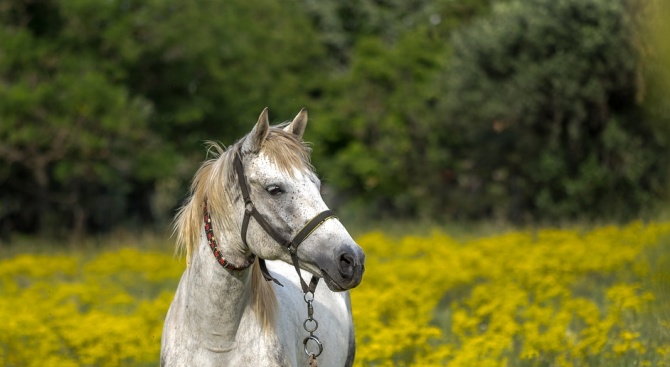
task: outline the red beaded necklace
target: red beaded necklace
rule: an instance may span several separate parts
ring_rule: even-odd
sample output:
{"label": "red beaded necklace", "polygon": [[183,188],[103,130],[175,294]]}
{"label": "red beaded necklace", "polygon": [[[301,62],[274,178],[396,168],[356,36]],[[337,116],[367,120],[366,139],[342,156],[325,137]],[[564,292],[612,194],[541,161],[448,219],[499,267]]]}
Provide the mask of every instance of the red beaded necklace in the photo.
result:
{"label": "red beaded necklace", "polygon": [[241,265],[236,265],[226,260],[221,253],[214,236],[212,227],[211,218],[208,211],[207,207],[207,203],[205,200],[204,207],[204,219],[205,231],[208,243],[217,261],[220,265],[226,269],[233,271],[238,271],[243,270],[247,268],[253,264],[256,256],[253,254],[245,260],[245,262]]}

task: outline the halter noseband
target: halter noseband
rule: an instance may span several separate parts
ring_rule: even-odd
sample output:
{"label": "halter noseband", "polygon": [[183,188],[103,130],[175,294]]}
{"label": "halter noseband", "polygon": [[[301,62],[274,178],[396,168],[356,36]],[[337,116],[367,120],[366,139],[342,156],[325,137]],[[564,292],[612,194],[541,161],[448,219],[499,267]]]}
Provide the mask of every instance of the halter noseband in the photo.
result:
{"label": "halter noseband", "polygon": [[[314,275],[312,278],[309,285],[303,280],[300,272],[298,255],[297,254],[298,246],[325,221],[332,218],[336,218],[335,214],[329,210],[324,211],[318,214],[304,225],[302,229],[298,232],[292,240],[288,241],[270,225],[256,208],[251,200],[249,189],[245,178],[244,169],[240,154],[236,152],[234,160],[234,168],[238,177],[238,181],[244,202],[245,208],[245,212],[241,229],[241,237],[244,244],[248,246],[246,241],[248,226],[252,216],[264,230],[269,235],[278,243],[288,250],[297,273],[299,277],[303,293],[314,293],[319,278]],[[252,264],[256,255],[251,255],[242,266],[236,266],[228,262],[222,258],[211,231],[211,223],[205,202],[205,227],[208,241],[218,262],[225,268],[229,270],[243,270]],[[280,282],[269,273],[264,259],[259,257],[259,266],[264,278],[268,281],[273,281],[279,285],[283,286]]]}

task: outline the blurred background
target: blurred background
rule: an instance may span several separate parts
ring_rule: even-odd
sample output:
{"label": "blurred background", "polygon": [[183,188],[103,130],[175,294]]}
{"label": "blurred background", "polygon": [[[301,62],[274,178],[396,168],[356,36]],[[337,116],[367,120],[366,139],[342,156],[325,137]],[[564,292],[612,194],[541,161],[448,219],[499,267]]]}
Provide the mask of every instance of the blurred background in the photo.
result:
{"label": "blurred background", "polygon": [[205,155],[204,140],[217,140],[229,146],[250,130],[262,109],[268,105],[272,123],[290,119],[304,106],[310,111],[310,122],[305,139],[313,143],[313,162],[326,186],[325,199],[348,222],[394,219],[436,222],[485,220],[524,225],[582,221],[618,222],[662,216],[668,203],[670,136],[668,7],[663,0],[219,0],[197,1],[163,0],[0,0],[0,236],[5,243],[20,234],[73,238],[119,230],[167,230],[175,211],[186,197],[189,181]]}

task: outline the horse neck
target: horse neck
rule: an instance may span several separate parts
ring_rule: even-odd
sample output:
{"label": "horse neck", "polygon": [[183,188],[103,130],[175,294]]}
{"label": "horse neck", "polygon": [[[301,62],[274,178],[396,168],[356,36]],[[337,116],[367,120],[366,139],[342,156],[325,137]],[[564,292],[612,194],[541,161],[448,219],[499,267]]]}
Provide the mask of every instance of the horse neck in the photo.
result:
{"label": "horse neck", "polygon": [[[192,253],[190,265],[187,271],[187,281],[185,299],[187,303],[186,311],[196,338],[208,339],[215,344],[211,347],[225,349],[233,344],[242,317],[249,304],[251,289],[251,267],[241,271],[229,271],[220,266],[216,260],[206,240],[203,230],[197,250]],[[225,257],[226,238],[219,238],[219,245]]]}

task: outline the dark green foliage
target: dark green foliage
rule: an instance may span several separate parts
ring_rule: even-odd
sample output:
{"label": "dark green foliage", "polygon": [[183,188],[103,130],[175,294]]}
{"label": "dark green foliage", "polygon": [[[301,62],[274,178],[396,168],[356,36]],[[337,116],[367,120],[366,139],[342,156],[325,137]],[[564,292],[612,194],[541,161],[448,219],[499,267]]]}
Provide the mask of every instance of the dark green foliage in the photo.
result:
{"label": "dark green foliage", "polygon": [[172,0],[120,1],[78,0],[0,1],[0,236],[16,231],[64,233],[107,230],[121,225],[165,227],[203,156],[202,141],[210,139],[231,143],[249,129],[263,108],[269,106],[273,123],[293,117],[301,107],[308,107],[312,121],[306,138],[314,143],[314,162],[325,181],[333,205],[346,215],[479,219],[491,217],[511,219],[631,218],[664,199],[667,190],[670,113],[665,101],[668,89],[666,48],[657,49],[653,39],[664,39],[662,32],[648,38],[639,25],[668,24],[648,21],[660,2],[653,0],[491,0],[333,1],[214,0],[201,2]]}
{"label": "dark green foliage", "polygon": [[297,11],[297,4],[269,1],[209,1],[205,2],[145,1],[52,0],[0,2],[0,98],[3,102],[0,106],[0,220],[4,228],[27,231],[63,229],[66,234],[72,227],[78,235],[86,229],[99,230],[130,222],[149,224],[158,218],[169,218],[202,156],[201,145],[205,139],[219,139],[230,144],[247,129],[265,105],[273,106],[273,116],[289,116],[308,104],[310,90],[315,89],[320,47],[311,33],[308,19],[289,16]]}
{"label": "dark green foliage", "polygon": [[392,46],[387,45],[378,38],[369,37],[360,40],[355,50],[350,72],[333,83],[324,101],[327,105],[320,122],[312,127],[319,138],[319,144],[315,146],[319,166],[330,168],[326,172],[326,181],[351,194],[364,204],[373,205],[378,209],[394,211],[398,214],[409,215],[417,214],[417,203],[429,203],[432,195],[428,190],[426,177],[433,178],[436,168],[442,166],[449,157],[448,150],[440,149],[435,139],[434,122],[431,107],[439,97],[435,78],[444,61],[441,57],[442,45],[427,35],[427,29],[423,28],[406,34]]}
{"label": "dark green foliage", "polygon": [[474,209],[514,218],[596,218],[627,219],[658,201],[667,190],[667,165],[662,157],[667,157],[668,135],[655,127],[644,115],[643,107],[637,97],[643,88],[637,74],[640,63],[633,36],[637,30],[624,1],[594,0],[533,0],[509,2],[496,7],[492,15],[457,33],[453,39],[454,54],[446,78],[449,94],[442,109],[450,123],[465,138],[463,154],[472,161],[458,173],[469,181],[471,186],[462,188],[479,196]]}
{"label": "dark green foliage", "polygon": [[[448,91],[438,82],[448,62],[449,44],[444,40],[457,25],[486,10],[488,2],[419,1],[357,2],[344,1],[329,9],[321,9],[320,19],[326,19],[331,26],[323,31],[331,39],[342,40],[348,53],[330,51],[333,58],[350,62],[344,73],[335,73],[324,92],[316,123],[312,125],[310,136],[314,138],[316,167],[324,167],[325,181],[335,187],[337,196],[330,199],[335,205],[343,203],[348,215],[362,217],[401,216],[405,217],[432,216],[445,213],[444,198],[453,179],[454,157],[450,148],[455,140],[441,125],[443,119],[436,112],[437,103]],[[341,29],[351,29],[345,33],[348,38],[332,36],[342,34]]]}
{"label": "dark green foliage", "polygon": [[[88,219],[97,216],[92,226],[105,226],[120,219],[123,208],[108,208],[104,200],[111,200],[132,190],[130,181],[151,178],[154,174],[145,172],[160,166],[161,155],[169,157],[169,152],[162,152],[156,142],[160,138],[146,128],[152,105],[145,99],[132,95],[99,65],[99,57],[81,51],[70,37],[76,33],[62,12],[68,11],[48,2],[18,3],[0,8],[0,37],[3,41],[3,52],[0,58],[0,121],[0,150],[2,161],[0,171],[3,207],[2,217],[13,215],[28,224],[30,230],[41,230],[66,224],[82,232]],[[139,146],[147,150],[136,155]],[[166,164],[161,169],[170,169]]]}

